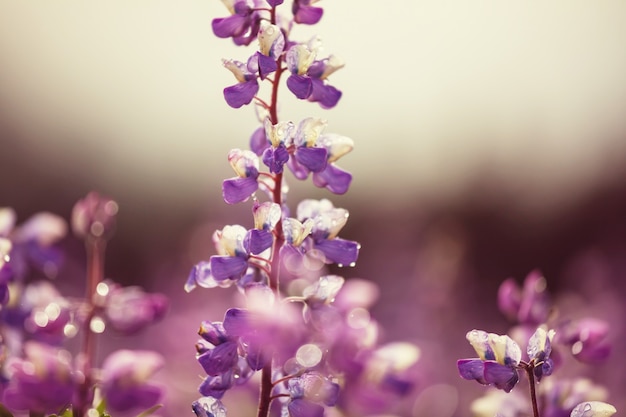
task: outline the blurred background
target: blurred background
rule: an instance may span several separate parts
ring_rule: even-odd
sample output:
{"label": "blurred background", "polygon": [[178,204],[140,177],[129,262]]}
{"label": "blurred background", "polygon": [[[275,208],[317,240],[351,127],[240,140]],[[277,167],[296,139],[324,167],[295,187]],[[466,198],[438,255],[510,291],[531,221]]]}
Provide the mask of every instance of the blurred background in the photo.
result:
{"label": "blurred background", "polygon": [[[292,208],[303,197],[329,198],[352,214],[342,236],[363,244],[358,266],[339,271],[343,276],[368,278],[381,285],[381,298],[374,311],[390,338],[415,341],[442,361],[442,374],[429,376],[441,395],[458,397],[458,408],[429,406],[436,416],[467,415],[467,402],[484,391],[478,384],[458,383],[454,360],[473,354],[463,335],[474,327],[503,332],[508,326],[494,304],[498,284],[510,275],[521,281],[534,267],[543,270],[551,292],[573,311],[612,320],[617,352],[624,352],[626,236],[626,3],[618,0],[595,3],[584,2],[410,1],[392,2],[320,2],[326,13],[319,26],[294,29],[292,38],[303,41],[319,33],[327,53],[339,56],[347,65],[329,80],[345,94],[331,112],[296,100],[283,88],[281,118],[297,121],[308,116],[327,118],[328,130],[355,139],[355,150],[339,162],[355,176],[348,194],[336,197],[307,183],[290,180]],[[236,81],[221,65],[221,58],[246,59],[252,52],[212,36],[210,21],[229,13],[219,1],[180,0],[24,2],[0,0],[0,206],[14,207],[21,221],[38,211],[50,211],[68,218],[74,202],[93,189],[117,199],[120,207],[118,230],[107,254],[107,274],[115,280],[167,293],[173,300],[167,321],[130,341],[133,345],[167,352],[171,360],[160,378],[173,387],[168,396],[170,410],[180,410],[196,398],[201,371],[194,358],[195,333],[200,320],[220,320],[230,298],[204,290],[185,295],[182,287],[193,264],[212,255],[211,233],[225,224],[250,222],[248,204],[229,208],[221,199],[221,180],[233,175],[225,156],[232,147],[245,147],[258,122],[251,106],[234,111],[222,99],[222,89]],[[612,389],[614,403],[624,405],[624,360],[617,355],[612,363],[587,371]],[[80,276],[83,263],[80,244],[68,238],[68,277]],[[80,295],[81,281],[59,276],[59,285]],[[105,341],[105,350],[130,343],[122,339]],[[418,415],[426,400],[416,395],[413,414]]]}

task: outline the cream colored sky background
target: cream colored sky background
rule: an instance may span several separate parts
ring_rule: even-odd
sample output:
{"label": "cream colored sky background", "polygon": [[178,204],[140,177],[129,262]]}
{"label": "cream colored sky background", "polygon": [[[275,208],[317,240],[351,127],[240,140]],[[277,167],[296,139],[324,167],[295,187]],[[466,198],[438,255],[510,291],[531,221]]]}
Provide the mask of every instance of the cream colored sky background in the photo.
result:
{"label": "cream colored sky background", "polygon": [[[375,195],[382,199],[446,201],[483,187],[517,200],[516,206],[526,208],[557,208],[604,182],[621,180],[626,170],[626,1],[372,1],[324,0],[325,17],[318,27],[293,30],[294,39],[306,39],[316,32],[322,36],[327,52],[340,56],[348,65],[330,79],[345,94],[337,108],[326,112],[315,105],[298,102],[283,88],[282,119],[322,116],[329,121],[328,130],[353,137],[357,148],[340,163],[356,175],[351,196]],[[225,158],[230,147],[244,147],[257,123],[252,109],[232,110],[223,101],[220,90],[236,81],[220,64],[221,57],[245,60],[249,53],[211,35],[210,20],[228,14],[219,0],[178,0],[38,1],[0,0],[0,108],[6,121],[18,132],[31,160],[55,170],[64,168],[98,184],[106,182],[114,195],[143,192],[166,204],[218,189],[221,178],[232,175]]]}

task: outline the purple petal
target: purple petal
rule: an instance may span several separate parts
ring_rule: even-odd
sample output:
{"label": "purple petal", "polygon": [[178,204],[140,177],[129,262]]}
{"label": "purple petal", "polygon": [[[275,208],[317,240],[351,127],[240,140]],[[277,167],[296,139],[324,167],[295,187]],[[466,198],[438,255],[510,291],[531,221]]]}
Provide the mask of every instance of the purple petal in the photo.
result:
{"label": "purple petal", "polygon": [[247,261],[245,258],[237,256],[219,256],[215,255],[210,258],[210,267],[212,274],[216,281],[220,281],[228,279],[235,280],[241,278],[247,269],[248,265]]}
{"label": "purple petal", "polygon": [[313,403],[309,401],[301,399],[295,399],[288,404],[289,417],[324,417],[324,407],[318,404]]}
{"label": "purple petal", "polygon": [[226,390],[230,389],[234,384],[233,375],[230,371],[223,374],[215,376],[209,376],[203,380],[199,388],[199,392],[204,396],[209,396],[218,399],[222,398]]}
{"label": "purple petal", "polygon": [[507,316],[512,321],[516,319],[521,303],[521,291],[517,283],[513,278],[509,278],[501,284],[498,290],[498,297],[497,295],[498,306],[501,312]]}
{"label": "purple petal", "polygon": [[346,193],[350,185],[352,179],[352,175],[346,171],[344,171],[333,164],[327,164],[326,168],[321,172],[313,174],[313,183],[318,187],[325,187],[332,192],[336,194],[342,194]]}
{"label": "purple petal", "polygon": [[261,156],[263,154],[264,150],[271,146],[266,136],[264,127],[262,126],[254,131],[250,139],[250,148],[257,156]]}
{"label": "purple petal", "polygon": [[308,98],[311,94],[313,89],[312,82],[311,78],[303,76],[292,74],[287,80],[287,84],[288,88],[296,97],[300,99],[304,99]]}
{"label": "purple petal", "polygon": [[249,177],[245,178],[232,178],[223,181],[222,190],[224,201],[229,204],[233,204],[245,201],[258,189],[257,177]]}
{"label": "purple petal", "polygon": [[217,283],[211,274],[211,266],[210,262],[206,261],[201,261],[196,264],[190,271],[185,284],[185,291],[189,292],[194,289],[198,285],[204,288],[212,288],[217,287]]}
{"label": "purple petal", "polygon": [[272,246],[273,242],[273,235],[271,232],[263,230],[253,229],[246,234],[244,241],[244,247],[248,252],[256,255],[264,251]]}
{"label": "purple petal", "polygon": [[226,342],[217,346],[213,349],[202,354],[198,357],[198,361],[208,375],[215,376],[219,375],[233,368],[233,366],[237,363],[238,357],[237,351],[238,347],[236,342]]}
{"label": "purple petal", "polygon": [[307,168],[313,172],[317,172],[321,171],[326,167],[328,150],[324,148],[312,147],[298,147],[295,152],[295,157],[299,163]]}
{"label": "purple petal", "polygon": [[487,384],[484,378],[484,362],[479,359],[462,359],[457,361],[457,367],[460,375],[463,379],[470,380],[475,380],[482,384]]}
{"label": "purple petal", "polygon": [[485,381],[489,384],[494,384],[497,388],[502,389],[506,392],[510,392],[519,380],[519,376],[517,370],[514,368],[502,365],[494,361],[484,361],[484,375]]}
{"label": "purple petal", "polygon": [[271,355],[258,344],[260,343],[249,343],[246,352],[246,359],[247,363],[251,369],[256,370],[261,370],[267,364],[271,361]]}
{"label": "purple petal", "polygon": [[252,321],[252,314],[248,310],[236,308],[232,308],[226,311],[223,323],[225,329],[228,335],[232,337],[239,337],[247,335],[251,332],[252,327],[251,323]]}
{"label": "purple petal", "polygon": [[228,87],[223,90],[224,97],[228,105],[234,108],[239,108],[250,103],[259,90],[259,86],[256,79],[251,79],[251,80]]}
{"label": "purple petal", "polygon": [[296,23],[303,24],[313,25],[319,22],[322,17],[323,13],[323,9],[318,7],[308,6],[300,6],[296,4],[299,2],[294,2],[294,20]]}
{"label": "purple petal", "polygon": [[279,174],[277,173],[282,173],[284,164],[289,160],[289,153],[285,146],[281,144],[281,145],[276,148],[270,147],[265,150],[262,156],[262,160],[268,167],[272,173]]}
{"label": "purple petal", "polygon": [[328,240],[323,240],[315,243],[314,247],[323,252],[327,260],[342,265],[352,265],[357,261],[359,249],[359,244],[354,241],[346,240],[339,238]]}
{"label": "purple petal", "polygon": [[310,95],[306,98],[310,101],[314,102],[318,102],[322,108],[329,109],[335,106],[338,102],[342,95],[342,92],[334,87],[325,83],[324,81],[317,79],[312,79],[312,87]]}
{"label": "purple petal", "polygon": [[275,7],[283,3],[284,0],[267,0],[267,2],[271,7]]}
{"label": "purple petal", "polygon": [[288,162],[287,161],[287,165],[297,179],[302,180],[303,180],[307,179],[310,171],[304,166],[298,162],[296,158],[290,158]]}
{"label": "purple petal", "polygon": [[227,341],[228,339],[225,333],[222,323],[218,322],[214,322],[202,321],[198,333],[202,338],[210,343],[215,346],[223,343]]}
{"label": "purple petal", "polygon": [[225,18],[217,18],[212,21],[212,28],[215,35],[220,38],[226,38],[238,36],[244,34],[249,24],[247,17],[241,16],[236,14]]}
{"label": "purple petal", "polygon": [[258,62],[259,75],[261,79],[264,79],[270,74],[277,70],[277,64],[274,58],[265,55],[258,52],[256,54]]}

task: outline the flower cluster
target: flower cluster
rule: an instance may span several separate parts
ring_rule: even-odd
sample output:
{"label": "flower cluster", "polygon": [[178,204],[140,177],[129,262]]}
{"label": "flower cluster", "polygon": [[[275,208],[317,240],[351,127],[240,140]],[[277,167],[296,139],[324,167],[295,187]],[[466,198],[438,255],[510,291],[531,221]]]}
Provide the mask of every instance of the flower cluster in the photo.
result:
{"label": "flower cluster", "polygon": [[[314,1],[295,0],[288,12],[280,14],[282,1],[225,1],[232,16],[213,20],[213,30],[218,37],[232,38],[236,45],[248,45],[257,39],[259,47],[246,61],[224,60],[224,66],[235,75],[237,83],[224,89],[224,98],[229,106],[236,108],[255,102],[261,125],[250,135],[250,149],[235,148],[228,153],[228,160],[236,175],[223,181],[222,194],[226,204],[251,202],[252,227],[232,223],[213,233],[215,255],[195,265],[188,276],[184,289],[236,287],[245,298],[246,306],[229,308],[220,321],[206,321],[201,324],[196,348],[198,361],[206,375],[199,388],[202,397],[191,406],[197,416],[224,416],[226,411],[221,401],[228,390],[247,384],[260,375],[259,416],[322,417],[329,406],[359,414],[383,412],[394,400],[409,393],[414,385],[416,364],[420,355],[419,348],[409,343],[379,344],[379,327],[368,311],[378,292],[370,282],[345,279],[328,271],[329,266],[353,266],[359,257],[360,244],[339,236],[349,217],[348,210],[337,207],[328,199],[304,199],[293,209],[286,203],[285,166],[298,181],[310,179],[314,185],[336,194],[346,194],[352,181],[352,175],[338,166],[336,162],[354,148],[351,138],[326,132],[327,121],[317,117],[306,117],[296,122],[278,120],[278,87],[286,73],[286,87],[296,98],[318,103],[324,110],[335,107],[342,93],[328,82],[329,76],[344,65],[334,56],[320,57],[321,45],[317,37],[302,43],[291,40],[291,32],[296,24],[316,24],[322,16],[324,10],[313,5]],[[268,82],[271,88],[270,99],[259,97],[260,82]]]}
{"label": "flower cluster", "polygon": [[[468,380],[475,380],[484,385],[490,385],[509,394],[520,380],[520,370],[527,376],[531,389],[532,415],[539,417],[538,398],[543,402],[544,416],[553,417],[568,415],[572,417],[610,416],[616,412],[613,406],[603,402],[607,396],[605,390],[584,379],[549,379],[549,383],[540,384],[537,389],[534,384],[541,382],[543,377],[551,375],[556,368],[566,366],[566,358],[557,353],[557,362],[550,357],[554,349],[564,348],[570,351],[574,359],[587,363],[596,363],[607,358],[611,349],[607,341],[608,325],[602,321],[594,318],[585,318],[574,321],[559,318],[555,308],[551,304],[545,279],[539,271],[532,271],[526,278],[521,288],[512,278],[503,281],[498,292],[498,304],[501,312],[518,325],[512,328],[509,335],[499,335],[479,330],[472,330],[465,336],[476,352],[479,358],[462,359],[457,362],[458,370],[461,377]],[[493,407],[495,403],[497,416],[510,417],[531,414],[528,406],[517,394],[509,398],[493,393],[474,403],[474,414],[479,415],[493,415]],[[522,354],[520,344],[526,347],[526,358]]]}
{"label": "flower cluster", "polygon": [[[55,276],[63,258],[57,244],[66,234],[68,227],[63,219],[49,213],[39,213],[15,228],[15,213],[10,209],[0,209],[0,248],[2,252],[0,267],[2,306],[0,310],[0,402],[11,410],[28,412],[32,415],[57,414],[79,416],[146,409],[157,404],[163,388],[151,381],[152,375],[164,364],[161,356],[155,352],[122,350],[110,353],[99,368],[95,363],[95,336],[107,330],[123,334],[132,334],[159,320],[166,313],[168,301],[162,294],[148,294],[138,287],[125,287],[103,278],[104,248],[113,233],[118,206],[116,202],[91,192],[74,206],[70,222],[75,235],[84,240],[87,251],[87,286],[85,299],[64,297],[49,279],[32,279],[35,274],[28,272],[40,270],[49,277]],[[73,355],[69,348],[71,338],[82,337],[81,349]]]}

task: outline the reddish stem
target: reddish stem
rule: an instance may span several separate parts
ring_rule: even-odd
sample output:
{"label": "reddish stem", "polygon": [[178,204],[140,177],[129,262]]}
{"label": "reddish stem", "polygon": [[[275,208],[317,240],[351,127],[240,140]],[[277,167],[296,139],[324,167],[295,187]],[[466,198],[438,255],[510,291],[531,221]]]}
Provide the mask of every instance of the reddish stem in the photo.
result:
{"label": "reddish stem", "polygon": [[[272,360],[262,370],[259,405],[257,417],[268,417],[272,396],[273,385],[272,382]],[[279,288],[279,279],[280,261],[278,252],[284,243],[284,236],[282,226],[282,220],[278,220],[275,230],[276,235],[272,249],[272,253],[271,272],[269,276],[270,287],[278,296]],[[279,122],[277,110],[278,96],[278,89],[281,77],[284,69],[279,58],[277,61],[277,68],[272,84],[271,99],[269,107],[269,115],[271,123],[275,125]],[[277,173],[274,178],[275,182],[272,194],[272,201],[282,207],[282,185],[283,173]],[[270,18],[271,24],[276,24],[276,7],[272,7],[270,11]]]}
{"label": "reddish stem", "polygon": [[106,240],[100,237],[88,237],[85,243],[87,255],[87,269],[85,299],[87,304],[88,312],[83,325],[83,340],[81,350],[81,356],[83,359],[83,364],[84,380],[79,389],[78,401],[73,413],[74,417],[80,417],[84,416],[89,407],[90,399],[90,391],[92,387],[93,377],[91,374],[92,366],[96,352],[95,335],[91,330],[90,325],[96,311],[96,307],[93,303],[94,296],[97,285],[104,279],[104,260],[106,245]]}

